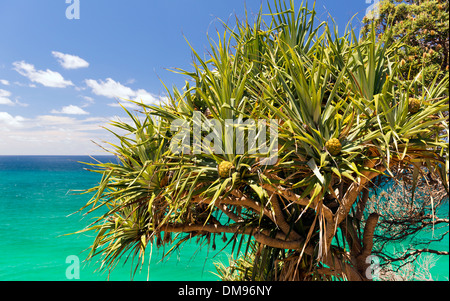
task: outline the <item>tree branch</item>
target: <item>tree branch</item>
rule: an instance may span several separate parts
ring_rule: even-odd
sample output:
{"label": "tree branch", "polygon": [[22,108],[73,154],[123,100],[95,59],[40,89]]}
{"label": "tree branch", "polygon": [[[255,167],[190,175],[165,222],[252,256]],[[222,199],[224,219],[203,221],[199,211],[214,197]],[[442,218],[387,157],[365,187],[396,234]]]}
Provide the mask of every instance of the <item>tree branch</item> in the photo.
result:
{"label": "tree branch", "polygon": [[287,200],[292,202],[303,206],[307,206],[310,202],[310,200],[306,198],[300,198],[300,195],[298,195],[284,187],[280,186],[274,187],[273,185],[267,184],[263,184],[262,186],[264,189],[273,193],[281,196]]}
{"label": "tree branch", "polygon": [[360,200],[357,204],[357,210],[356,208],[355,218],[359,221],[361,221],[369,196],[369,189],[366,187],[363,191],[363,192],[362,196]]}
{"label": "tree branch", "polygon": [[[348,215],[351,208],[362,190],[368,182],[381,173],[387,169],[383,166],[379,166],[378,168],[374,168],[378,171],[363,171],[361,176],[358,177],[356,182],[354,182],[350,185],[341,201],[341,204],[338,209],[334,217],[333,225],[327,225],[327,245],[326,250],[329,251],[331,246],[331,242],[334,236],[339,225],[345,218]],[[373,169],[375,166],[375,161],[368,161],[364,167]]]}
{"label": "tree branch", "polygon": [[290,238],[294,240],[299,240],[301,237],[286,221],[284,217],[283,211],[282,211],[279,200],[276,194],[272,194],[272,195],[270,199],[275,213],[275,222],[280,229]]}
{"label": "tree branch", "polygon": [[438,255],[449,255],[449,251],[440,251],[426,248],[424,249],[417,249],[410,252],[406,251],[402,256],[395,258],[387,256],[389,257],[386,261],[390,263],[397,261],[404,261],[408,259],[409,257],[414,256],[418,257],[417,256],[423,253],[430,253]]}
{"label": "tree branch", "polygon": [[366,261],[367,257],[372,254],[373,244],[373,239],[376,226],[380,215],[376,213],[372,213],[368,218],[364,229],[363,238],[363,247],[360,255],[356,257],[358,271],[363,275],[365,275],[365,272],[369,265]]}
{"label": "tree branch", "polygon": [[244,221],[243,218],[234,213],[224,204],[219,204],[215,206],[226,214],[229,218],[235,222],[242,222]]}
{"label": "tree branch", "polygon": [[[265,245],[276,248],[283,249],[299,250],[303,247],[304,239],[301,239],[293,241],[288,241],[268,236],[267,231],[261,231],[257,228],[244,228],[239,225],[233,225],[225,226],[217,224],[195,224],[191,225],[187,224],[169,224],[171,225],[166,225],[161,228],[161,231],[170,232],[186,232],[197,232],[220,233],[228,233],[239,234],[252,235],[255,239],[257,241]],[[313,252],[313,248],[306,248],[306,252],[311,255]]]}

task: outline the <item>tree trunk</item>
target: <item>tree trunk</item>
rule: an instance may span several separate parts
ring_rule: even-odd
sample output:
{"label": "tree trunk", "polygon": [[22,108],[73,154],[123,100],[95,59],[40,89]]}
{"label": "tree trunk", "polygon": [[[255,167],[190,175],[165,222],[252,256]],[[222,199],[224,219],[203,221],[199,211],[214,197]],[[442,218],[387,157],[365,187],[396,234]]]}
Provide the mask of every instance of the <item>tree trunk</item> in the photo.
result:
{"label": "tree trunk", "polygon": [[368,218],[364,229],[363,240],[363,246],[362,250],[360,254],[356,259],[357,263],[357,268],[360,273],[364,278],[365,280],[369,280],[366,275],[367,269],[370,265],[370,264],[366,262],[367,258],[371,255],[373,246],[373,241],[374,233],[376,226],[378,222],[379,216],[377,213],[372,213]]}

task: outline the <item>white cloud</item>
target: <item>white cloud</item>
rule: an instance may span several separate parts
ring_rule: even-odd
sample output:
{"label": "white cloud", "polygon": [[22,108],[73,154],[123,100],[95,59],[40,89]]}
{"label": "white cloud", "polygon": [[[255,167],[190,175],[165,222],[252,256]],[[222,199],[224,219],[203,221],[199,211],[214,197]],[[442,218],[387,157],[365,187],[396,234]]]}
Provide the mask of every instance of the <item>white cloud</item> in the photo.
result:
{"label": "white cloud", "polygon": [[0,90],[0,105],[14,105],[14,103],[8,98],[11,96],[11,92],[1,89]]}
{"label": "white cloud", "polygon": [[[146,104],[151,105],[160,103],[164,98],[152,94],[143,89],[134,90],[127,86],[123,85],[119,82],[117,82],[110,78],[107,78],[106,81],[89,79],[85,81],[87,86],[91,88],[93,93],[97,95],[104,96],[110,98],[118,98],[132,100]],[[135,107],[131,104],[127,103],[127,107]],[[118,106],[118,104],[109,104],[112,106]]]}
{"label": "white cloud", "polygon": [[14,102],[10,99],[11,93],[11,92],[1,89],[0,90],[0,105],[8,105],[13,106],[17,105],[22,107],[26,107],[29,105],[25,103],[23,103],[19,101],[20,97],[15,97],[15,101]]}
{"label": "white cloud", "polygon": [[70,69],[87,68],[89,65],[89,63],[83,59],[77,56],[63,53],[55,51],[52,51],[52,55],[56,58],[57,58],[62,67],[66,69]]}
{"label": "white cloud", "polygon": [[23,107],[28,107],[29,105],[30,104],[24,103],[23,103],[19,101],[20,97],[16,97],[15,101],[15,105],[17,105]]}
{"label": "white cloud", "polygon": [[0,79],[0,84],[7,86],[11,85],[10,84],[8,80]]}
{"label": "white cloud", "polygon": [[[95,116],[83,118],[75,118],[75,116],[51,115],[40,115],[33,118],[24,118],[20,116],[13,116],[5,112],[0,112],[0,155],[109,155],[99,145],[110,150],[111,146],[106,141],[116,144],[120,143],[116,137],[103,127],[112,128],[110,124],[112,120],[119,120],[133,125],[131,118],[127,117],[120,119],[114,116],[104,117]],[[120,129],[114,128],[114,130],[120,133]]]}
{"label": "white cloud", "polygon": [[0,112],[0,125],[5,125],[8,127],[21,127],[23,122],[25,121],[25,118],[24,118],[20,116],[15,116],[15,117],[6,112]]}
{"label": "white cloud", "polygon": [[20,87],[29,87],[34,88],[38,87],[36,85],[31,83],[27,84],[16,81],[13,84]]}
{"label": "white cloud", "polygon": [[91,103],[94,103],[94,99],[92,97],[86,96],[79,96],[81,97],[85,100]]}
{"label": "white cloud", "polygon": [[135,91],[130,88],[123,85],[117,82],[110,78],[107,78],[106,81],[89,79],[85,81],[87,85],[91,88],[93,93],[97,95],[104,96],[110,98],[116,98],[116,97],[129,99],[135,95]]}
{"label": "white cloud", "polygon": [[71,117],[60,116],[48,115],[42,115],[37,117],[36,117],[35,121],[37,126],[40,127],[47,126],[45,127],[56,125],[74,125],[76,121],[77,120]]}
{"label": "white cloud", "polygon": [[92,142],[93,141],[103,145],[102,141],[110,141],[115,143],[114,136],[101,127],[106,126],[110,119],[101,117],[91,117],[84,119],[78,119],[67,116],[44,115],[38,116],[32,119],[26,119],[19,116],[14,117],[5,112],[0,112],[0,155],[99,155],[108,153]]}
{"label": "white cloud", "polygon": [[77,106],[71,105],[63,107],[61,111],[53,110],[52,109],[51,113],[55,114],[59,114],[76,115],[88,115],[89,113],[85,111],[81,108]]}
{"label": "white cloud", "polygon": [[108,106],[115,107],[122,107],[131,109],[135,109],[136,110],[140,108],[136,104],[129,102],[118,102],[116,103],[112,103],[108,104]]}
{"label": "white cloud", "polygon": [[39,83],[47,87],[64,88],[68,86],[73,86],[73,82],[65,80],[61,74],[57,72],[48,69],[45,71],[35,69],[34,65],[21,61],[19,62],[14,62],[13,64],[15,68],[14,69],[20,74],[26,77],[33,82]]}
{"label": "white cloud", "polygon": [[136,91],[136,94],[135,101],[142,102],[145,104],[157,104],[161,102],[164,98],[160,97],[158,97],[142,89],[140,89]]}

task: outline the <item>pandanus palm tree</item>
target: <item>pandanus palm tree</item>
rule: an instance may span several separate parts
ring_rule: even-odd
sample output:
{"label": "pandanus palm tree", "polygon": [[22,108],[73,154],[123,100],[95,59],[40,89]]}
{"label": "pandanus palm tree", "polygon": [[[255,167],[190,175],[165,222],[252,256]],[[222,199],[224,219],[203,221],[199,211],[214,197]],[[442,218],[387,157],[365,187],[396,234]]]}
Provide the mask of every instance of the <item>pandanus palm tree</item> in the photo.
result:
{"label": "pandanus palm tree", "polygon": [[[365,212],[362,226],[354,221],[371,185],[377,177],[394,177],[395,167],[410,168],[418,178],[423,170],[439,176],[448,191],[448,141],[443,133],[448,133],[448,74],[425,87],[419,75],[406,84],[400,80],[396,51],[401,45],[394,43],[386,33],[379,41],[374,34],[359,39],[350,26],[341,37],[336,28],[324,22],[316,25],[315,10],[303,5],[296,11],[292,0],[289,6],[277,0],[266,16],[260,12],[254,22],[237,20],[233,28],[227,26],[211,45],[208,57],[204,58],[192,49],[195,59],[193,71],[176,70],[190,79],[182,90],[167,88],[168,102],[157,106],[140,105],[139,112],[128,112],[131,122],[110,122],[119,141],[111,151],[119,160],[119,164],[93,164],[92,170],[103,174],[99,185],[89,190],[95,194],[83,209],[89,214],[100,211],[102,215],[83,231],[96,231],[96,237],[90,249],[90,258],[100,255],[103,268],[113,269],[122,256],[138,256],[143,262],[146,251],[153,246],[172,245],[172,250],[195,236],[213,245],[215,239],[222,238],[238,247],[237,241],[245,242],[247,254],[235,279],[274,280],[315,280],[338,279],[365,280],[378,215]],[[276,133],[276,137],[266,144],[265,152],[255,148],[253,140]]]}

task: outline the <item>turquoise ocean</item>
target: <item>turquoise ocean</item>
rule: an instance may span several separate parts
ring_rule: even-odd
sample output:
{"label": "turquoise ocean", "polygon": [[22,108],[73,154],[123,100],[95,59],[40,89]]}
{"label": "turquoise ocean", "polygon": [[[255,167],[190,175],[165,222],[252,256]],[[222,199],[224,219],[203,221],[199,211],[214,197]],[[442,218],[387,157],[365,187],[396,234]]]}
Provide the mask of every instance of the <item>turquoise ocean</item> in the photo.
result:
{"label": "turquoise ocean", "polygon": [[[80,162],[94,162],[92,158],[85,156],[0,156],[0,281],[62,281],[69,280],[66,276],[67,272],[71,273],[74,261],[70,261],[75,255],[80,261],[79,280],[86,281],[126,281],[131,279],[132,260],[118,265],[110,275],[96,271],[101,265],[97,262],[84,262],[88,252],[86,249],[92,244],[94,237],[93,233],[64,236],[66,234],[76,232],[92,222],[92,217],[75,212],[88,201],[89,195],[78,195],[73,190],[83,190],[95,186],[101,178],[99,174],[86,171]],[[148,268],[150,272],[148,279],[162,281],[218,281],[219,279],[215,274],[214,262],[226,262],[231,251],[231,246],[219,251],[224,246],[218,238],[216,251],[200,247],[193,241],[162,261],[163,250],[154,248],[149,261],[149,251],[143,269],[135,274],[134,280],[147,280]],[[449,263],[448,256],[441,256],[432,270],[434,280],[449,280]],[[441,250],[449,250],[448,236],[435,247]],[[99,160],[115,162],[113,157],[94,157]]]}

